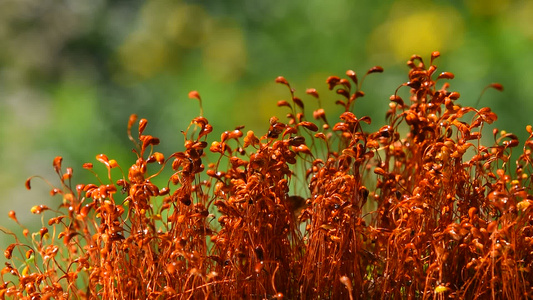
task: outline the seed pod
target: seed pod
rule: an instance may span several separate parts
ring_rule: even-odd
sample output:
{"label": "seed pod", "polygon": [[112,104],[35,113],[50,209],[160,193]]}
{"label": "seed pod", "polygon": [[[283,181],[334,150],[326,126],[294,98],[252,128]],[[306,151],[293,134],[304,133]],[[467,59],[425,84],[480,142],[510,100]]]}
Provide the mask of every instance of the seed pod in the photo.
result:
{"label": "seed pod", "polygon": [[15,211],[14,210],[10,210],[8,214],[9,218],[10,218],[16,222],[18,223],[18,222]]}
{"label": "seed pod", "polygon": [[17,244],[10,244],[6,249],[4,252],[4,257],[5,255],[6,259],[11,259],[12,255],[12,253],[16,245]]}

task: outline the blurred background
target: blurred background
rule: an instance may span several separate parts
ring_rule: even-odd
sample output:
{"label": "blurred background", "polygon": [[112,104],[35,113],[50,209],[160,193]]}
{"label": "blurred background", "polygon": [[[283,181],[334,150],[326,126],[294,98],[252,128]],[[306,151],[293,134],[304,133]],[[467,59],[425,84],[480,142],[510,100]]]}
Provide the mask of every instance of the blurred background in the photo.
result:
{"label": "blurred background", "polygon": [[[344,76],[346,70],[351,69],[362,75],[374,65],[381,65],[386,72],[369,76],[362,87],[366,94],[355,106],[356,116],[370,115],[374,122],[368,129],[381,128],[391,93],[408,78],[406,62],[412,54],[420,54],[428,64],[431,51],[439,50],[442,56],[436,61],[440,71],[450,71],[456,74],[450,89],[461,93],[460,105],[474,105],[484,87],[493,82],[502,83],[505,89],[503,94],[491,89],[484,94],[480,106],[489,106],[500,116],[495,126],[525,138],[525,126],[532,123],[533,100],[533,1],[503,0],[428,1],[312,0],[200,0],[196,1],[164,0],[90,0],[0,0],[0,184],[1,226],[19,231],[7,217],[7,211],[15,209],[20,222],[39,228],[40,218],[29,213],[31,206],[38,204],[56,205],[61,199],[48,197],[49,187],[42,181],[34,181],[32,192],[23,188],[26,178],[37,173],[57,185],[58,181],[52,169],[52,159],[58,155],[64,158],[63,165],[74,167],[74,183],[96,182],[92,174],[81,168],[83,162],[93,162],[99,168],[94,155],[105,153],[127,169],[135,158],[126,130],[129,115],[133,113],[149,120],[147,132],[160,138],[162,143],[157,150],[167,155],[183,149],[182,132],[199,112],[198,102],[187,97],[189,90],[198,90],[202,96],[205,114],[215,129],[209,141],[218,139],[221,132],[243,125],[261,135],[267,131],[269,117],[276,115],[283,119],[287,111],[275,105],[278,100],[290,98],[287,87],[273,83],[276,77],[283,74],[306,104],[309,115],[317,106],[316,100],[304,93],[311,86],[318,90],[331,122],[336,122],[340,109],[332,105],[338,97],[327,89],[326,78],[331,75]],[[0,234],[2,248],[12,239]]]}

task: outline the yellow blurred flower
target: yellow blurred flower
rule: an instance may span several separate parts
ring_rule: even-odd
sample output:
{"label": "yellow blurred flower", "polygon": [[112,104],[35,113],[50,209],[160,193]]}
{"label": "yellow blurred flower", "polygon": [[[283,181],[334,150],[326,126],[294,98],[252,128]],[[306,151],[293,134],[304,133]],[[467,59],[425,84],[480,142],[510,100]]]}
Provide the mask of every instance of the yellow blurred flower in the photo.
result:
{"label": "yellow blurred flower", "polygon": [[399,2],[391,8],[388,18],[384,18],[385,22],[371,33],[367,47],[367,51],[370,56],[376,55],[387,56],[392,56],[391,59],[398,60],[403,60],[414,53],[422,55],[437,50],[442,52],[452,50],[458,47],[462,42],[464,31],[463,19],[458,11],[454,7],[428,4],[421,6]]}
{"label": "yellow blurred flower", "polygon": [[211,33],[212,19],[201,6],[183,3],[178,1],[161,0],[163,1],[150,1],[145,4],[140,11],[137,27],[130,34],[120,46],[117,53],[119,65],[129,74],[138,79],[147,79],[166,69],[180,67],[175,63],[181,60],[182,49],[198,48],[203,46]]}
{"label": "yellow blurred flower", "polygon": [[220,81],[229,82],[239,79],[245,69],[247,61],[247,52],[245,40],[243,33],[240,27],[222,23],[213,33],[209,38],[204,49],[203,56],[203,65],[207,73],[215,79]]}

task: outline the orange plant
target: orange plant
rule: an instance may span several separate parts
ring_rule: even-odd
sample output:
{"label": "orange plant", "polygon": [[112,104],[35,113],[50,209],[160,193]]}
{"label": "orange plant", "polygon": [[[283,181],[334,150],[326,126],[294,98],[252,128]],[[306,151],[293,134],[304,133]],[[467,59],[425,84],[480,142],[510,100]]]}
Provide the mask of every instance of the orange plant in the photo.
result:
{"label": "orange plant", "polygon": [[[533,296],[533,205],[531,174],[532,165],[533,131],[531,126],[525,127],[529,135],[513,171],[509,162],[512,152],[519,144],[515,135],[494,129],[492,146],[482,145],[482,132],[485,125],[493,123],[498,117],[488,108],[463,107],[459,103],[460,94],[449,90],[448,80],[455,76],[448,72],[437,73],[434,61],[440,54],[434,51],[428,66],[415,54],[408,62],[410,80],[398,87],[391,97],[384,125],[375,132],[367,132],[364,127],[372,122],[369,117],[358,117],[352,112],[355,101],[364,96],[359,78],[354,71],[346,71],[346,78],[332,76],[327,79],[328,88],[341,97],[336,103],[344,109],[339,122],[330,125],[315,88],[305,91],[320,104],[309,119],[304,112],[304,104],[285,78],[277,77],[276,82],[288,87],[291,100],[276,103],[289,111],[286,122],[272,116],[267,133],[261,136],[240,127],[223,133],[219,140],[207,143],[213,128],[202,114],[192,120],[184,135],[184,150],[167,155],[154,151],[160,140],[144,133],[148,120],[139,119],[136,138],[131,133],[138,116],[132,115],[128,124],[128,134],[135,146],[136,161],[124,172],[116,161],[103,154],[95,156],[108,170],[107,179],[96,183],[72,185],[72,168],[62,168],[62,157],[54,159],[53,167],[60,180],[60,186],[52,188],[51,195],[61,195],[62,201],[52,207],[36,204],[31,213],[45,215],[48,220],[38,232],[31,233],[25,228],[21,237],[3,229],[16,240],[6,248],[4,254],[9,261],[1,271],[0,296],[22,299],[141,299],[236,299],[428,299],[449,297],[475,299],[527,298]],[[172,174],[164,187],[153,183],[166,166],[172,168]],[[397,93],[400,88],[409,89],[410,99],[402,99]],[[206,162],[206,149],[219,157],[211,163]],[[299,193],[290,188],[296,182],[307,190]],[[372,67],[365,75],[382,72],[382,67]],[[119,169],[123,176],[113,179],[112,169]],[[189,97],[202,101],[198,92],[190,92]],[[10,210],[9,217],[18,223],[15,212]],[[93,164],[87,163],[82,167],[92,171]],[[491,88],[502,90],[501,85],[492,83]]]}

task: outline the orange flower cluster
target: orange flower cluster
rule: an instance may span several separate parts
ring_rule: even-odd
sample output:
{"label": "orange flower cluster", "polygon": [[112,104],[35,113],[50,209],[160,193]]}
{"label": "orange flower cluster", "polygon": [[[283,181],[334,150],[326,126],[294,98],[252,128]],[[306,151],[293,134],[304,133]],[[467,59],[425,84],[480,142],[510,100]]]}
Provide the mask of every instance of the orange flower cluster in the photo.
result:
{"label": "orange flower cluster", "polygon": [[[450,91],[448,80],[455,76],[448,72],[437,73],[434,61],[440,54],[434,51],[428,67],[418,55],[408,61],[409,79],[391,96],[385,125],[375,132],[364,131],[370,117],[357,117],[352,111],[355,101],[364,96],[358,76],[352,70],[346,73],[347,78],[328,77],[327,84],[340,98],[337,102],[344,110],[338,123],[330,124],[323,108],[318,107],[308,119],[303,102],[282,76],[275,81],[290,88],[291,101],[279,100],[278,105],[289,109],[286,122],[272,116],[267,132],[261,137],[240,127],[223,133],[218,141],[207,143],[213,128],[202,114],[194,119],[184,134],[184,150],[167,156],[154,150],[161,140],[144,133],[148,121],[141,119],[138,123],[138,135],[135,139],[130,132],[138,118],[133,114],[128,125],[128,135],[135,145],[136,160],[125,174],[116,161],[101,153],[95,158],[108,169],[107,179],[95,184],[72,185],[72,168],[63,169],[61,156],[54,159],[53,166],[60,179],[60,186],[52,188],[51,195],[61,195],[62,201],[53,207],[38,204],[30,210],[48,220],[38,232],[31,233],[25,228],[21,237],[9,232],[16,239],[3,253],[9,261],[1,272],[0,296],[22,299],[238,299],[421,299],[453,297],[463,299],[513,299],[533,297],[533,197],[531,180],[533,139],[532,126],[525,127],[529,135],[513,170],[509,161],[512,149],[519,145],[515,135],[494,130],[494,142],[490,147],[482,144],[483,127],[498,118],[489,108],[464,107],[458,104],[459,93]],[[166,166],[172,168],[171,175],[163,187],[153,183]],[[410,99],[402,99],[397,93],[400,88],[410,89]],[[205,163],[207,150],[217,157],[212,163]],[[307,94],[321,102],[316,89],[308,89]],[[365,75],[384,71],[381,67],[373,67]],[[202,100],[197,92],[190,92],[189,97]],[[8,216],[18,223],[15,212],[11,211]],[[92,163],[82,166],[92,171]]]}

